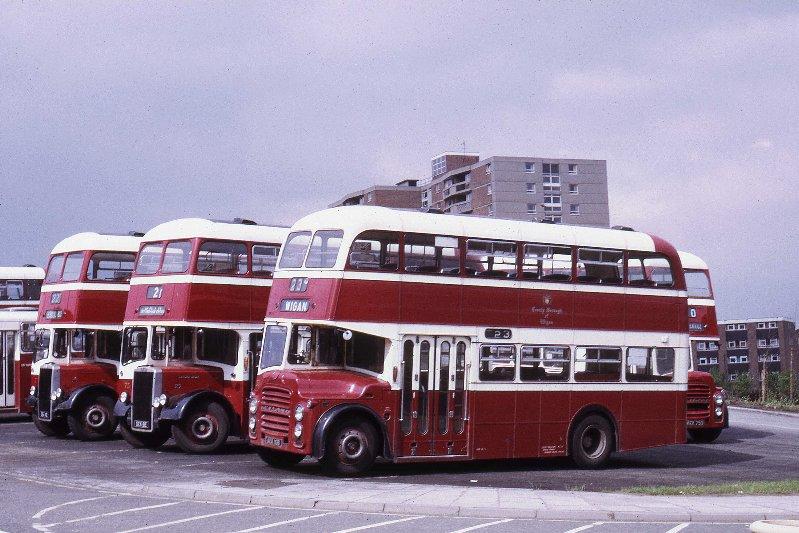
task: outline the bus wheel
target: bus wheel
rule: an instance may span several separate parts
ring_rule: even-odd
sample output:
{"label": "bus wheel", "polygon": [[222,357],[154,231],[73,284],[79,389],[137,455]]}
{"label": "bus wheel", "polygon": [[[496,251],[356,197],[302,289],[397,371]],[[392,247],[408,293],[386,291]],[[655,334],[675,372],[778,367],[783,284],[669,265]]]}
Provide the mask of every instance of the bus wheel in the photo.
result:
{"label": "bus wheel", "polygon": [[121,434],[126,442],[135,448],[148,448],[150,449],[157,448],[164,444],[169,438],[169,431],[159,428],[150,433],[132,431],[124,421],[119,425]]}
{"label": "bus wheel", "polygon": [[72,409],[67,418],[69,427],[76,438],[83,441],[89,441],[107,438],[113,434],[117,426],[116,420],[113,414],[114,400],[108,396],[100,395],[82,402]]}
{"label": "bus wheel", "polygon": [[176,442],[181,449],[190,453],[209,453],[218,450],[225,442],[229,433],[230,425],[227,413],[221,405],[215,402],[208,402],[190,410],[183,418],[172,426],[172,434]]}
{"label": "bus wheel", "polygon": [[574,428],[571,438],[571,457],[578,466],[585,468],[599,468],[605,465],[608,460],[613,448],[613,433],[611,425],[604,417],[597,415],[590,415],[581,420]]}
{"label": "bus wheel", "polygon": [[336,426],[329,434],[327,438],[323,462],[327,469],[339,475],[352,476],[360,475],[367,471],[374,463],[377,453],[378,437],[373,425],[368,422],[356,419],[346,421]]}
{"label": "bus wheel", "polygon": [[70,430],[67,421],[63,418],[56,418],[51,421],[43,421],[34,414],[32,416],[34,425],[38,431],[39,431],[44,435],[51,437],[64,437],[68,435]]}
{"label": "bus wheel", "polygon": [[285,468],[293,466],[301,462],[304,457],[303,455],[262,448],[257,448],[256,452],[262,460],[271,466],[279,468]]}
{"label": "bus wheel", "polygon": [[713,429],[696,429],[688,430],[689,435],[692,441],[696,443],[710,443],[715,441],[719,437],[722,432],[722,428],[715,428]]}

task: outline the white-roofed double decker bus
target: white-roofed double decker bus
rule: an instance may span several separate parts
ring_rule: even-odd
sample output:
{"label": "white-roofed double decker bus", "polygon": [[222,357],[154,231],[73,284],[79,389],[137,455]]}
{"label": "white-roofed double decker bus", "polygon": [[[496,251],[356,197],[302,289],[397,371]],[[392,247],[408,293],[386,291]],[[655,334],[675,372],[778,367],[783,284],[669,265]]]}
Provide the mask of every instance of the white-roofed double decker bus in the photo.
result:
{"label": "white-roofed double decker bus", "polygon": [[259,373],[250,405],[250,440],[266,462],[287,465],[312,455],[340,474],[358,474],[368,469],[378,455],[395,462],[572,456],[581,467],[601,467],[612,452],[686,442],[685,402],[689,361],[688,311],[684,277],[678,252],[665,240],[638,232],[443,215],[367,207],[341,207],[317,212],[296,222],[283,247],[269,301]]}
{"label": "white-roofed double decker bus", "polygon": [[715,441],[720,435],[723,429],[729,427],[729,415],[726,391],[715,383],[713,377],[708,371],[714,364],[718,364],[719,346],[720,340],[713,289],[708,265],[699,257],[691,253],[679,251],[685,274],[689,308],[689,326],[692,352],[687,399],[687,423],[689,437],[695,442],[707,443]]}
{"label": "white-roofed double decker bus", "polygon": [[172,435],[183,450],[196,453],[212,452],[224,445],[230,434],[247,438],[247,404],[260,346],[264,315],[280,246],[287,233],[287,228],[263,225],[242,218],[227,222],[190,218],[175,220],[158,225],[144,235],[125,311],[122,363],[115,412],[121,423],[120,429],[126,441],[136,447],[159,447]]}
{"label": "white-roofed double decker bus", "polygon": [[19,267],[0,267],[0,309],[11,307],[17,308],[24,307],[38,308],[41,287],[45,274],[44,269],[30,265]]}
{"label": "white-roofed double decker bus", "polygon": [[142,234],[134,232],[125,235],[83,232],[68,237],[57,243],[51,252],[39,307],[36,334],[36,349],[32,371],[32,381],[28,401],[33,409],[34,422],[38,430],[47,436],[64,436],[71,432],[79,440],[93,440],[106,438],[113,434],[117,426],[113,411],[120,360],[122,325],[130,280]]}

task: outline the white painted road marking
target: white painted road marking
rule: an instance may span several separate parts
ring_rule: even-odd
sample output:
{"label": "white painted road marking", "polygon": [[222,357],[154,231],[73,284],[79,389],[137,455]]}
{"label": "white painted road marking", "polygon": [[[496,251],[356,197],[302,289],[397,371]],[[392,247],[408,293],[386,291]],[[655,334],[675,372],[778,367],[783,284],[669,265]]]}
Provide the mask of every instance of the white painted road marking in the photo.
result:
{"label": "white painted road marking", "polygon": [[492,522],[484,523],[454,531],[451,533],[463,533],[492,526],[510,522],[514,519],[505,519],[503,520],[499,520]]}
{"label": "white painted road marking", "polygon": [[339,511],[333,511],[324,513],[313,515],[296,518],[268,524],[247,529],[237,531],[236,533],[246,533],[258,531],[280,526],[299,522],[311,519],[330,515],[339,514]]}
{"label": "white painted road marking", "polygon": [[604,523],[602,522],[594,522],[594,523],[587,525],[568,530],[564,533],[576,533],[587,530],[596,526],[601,525]]}
{"label": "white painted road marking", "polygon": [[122,514],[159,508],[177,505],[184,502],[172,502],[168,503],[160,504],[121,510],[119,511],[109,512],[96,515],[83,517],[44,525],[43,527],[48,528],[58,525],[92,520],[105,517],[121,515]]}
{"label": "white painted road marking", "polygon": [[688,527],[691,523],[682,523],[667,531],[666,533],[677,533]]}
{"label": "white painted road marking", "polygon": [[31,517],[35,520],[39,519],[44,515],[49,512],[56,509],[67,506],[81,503],[91,501],[108,498],[112,496],[100,496],[96,497],[88,498],[70,501],[49,507],[41,510],[35,514]]}
{"label": "white painted road marking", "polygon": [[348,533],[370,529],[394,524],[424,518],[424,516],[414,516],[400,519],[393,520],[372,524],[368,524],[363,526],[341,530],[334,532],[335,533]]}
{"label": "white painted road marking", "polygon": [[147,526],[123,531],[119,533],[129,533],[159,528],[179,524],[197,520],[236,513],[263,509],[263,507],[259,506],[257,507],[252,507],[236,509],[203,515],[167,522]]}

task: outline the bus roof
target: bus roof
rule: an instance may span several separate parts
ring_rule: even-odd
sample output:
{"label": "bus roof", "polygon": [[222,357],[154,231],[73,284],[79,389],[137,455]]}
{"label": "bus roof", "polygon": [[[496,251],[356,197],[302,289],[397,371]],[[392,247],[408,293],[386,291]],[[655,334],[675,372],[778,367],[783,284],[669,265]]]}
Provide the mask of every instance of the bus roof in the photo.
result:
{"label": "bus roof", "polygon": [[36,322],[38,313],[37,308],[23,307],[8,307],[6,308],[0,308],[0,324],[4,323],[27,322]]}
{"label": "bus roof", "polygon": [[23,266],[21,267],[0,267],[0,279],[44,279],[45,272],[43,268],[32,266]]}
{"label": "bus roof", "polygon": [[701,258],[694,254],[687,252],[679,251],[680,261],[684,269],[701,270],[708,271],[709,269],[708,265]]}
{"label": "bus roof", "polygon": [[143,237],[143,242],[150,242],[179,239],[199,238],[225,239],[243,241],[277,243],[282,244],[288,232],[288,228],[283,227],[244,223],[215,221],[199,218],[184,218],[162,223],[149,230]]}
{"label": "bus roof", "polygon": [[66,238],[59,242],[53,249],[51,254],[57,254],[70,252],[87,250],[98,251],[112,251],[137,252],[142,238],[137,236],[124,235],[104,234],[93,232],[82,232]]}
{"label": "bus roof", "polygon": [[648,251],[656,251],[655,239],[669,246],[663,241],[645,233],[623,230],[541,223],[473,216],[438,214],[369,206],[344,206],[318,211],[300,219],[292,227],[292,232],[307,229],[341,229],[353,236],[367,230],[399,231],[417,233],[436,233],[442,235],[555,244]]}

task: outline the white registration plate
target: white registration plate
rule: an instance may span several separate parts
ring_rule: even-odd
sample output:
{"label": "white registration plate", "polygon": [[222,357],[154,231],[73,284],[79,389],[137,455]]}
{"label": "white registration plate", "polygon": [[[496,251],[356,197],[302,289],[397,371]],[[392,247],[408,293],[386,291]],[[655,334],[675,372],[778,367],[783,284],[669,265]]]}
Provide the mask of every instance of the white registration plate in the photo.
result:
{"label": "white registration plate", "polygon": [[687,426],[694,427],[701,427],[705,425],[705,421],[703,420],[687,420]]}

